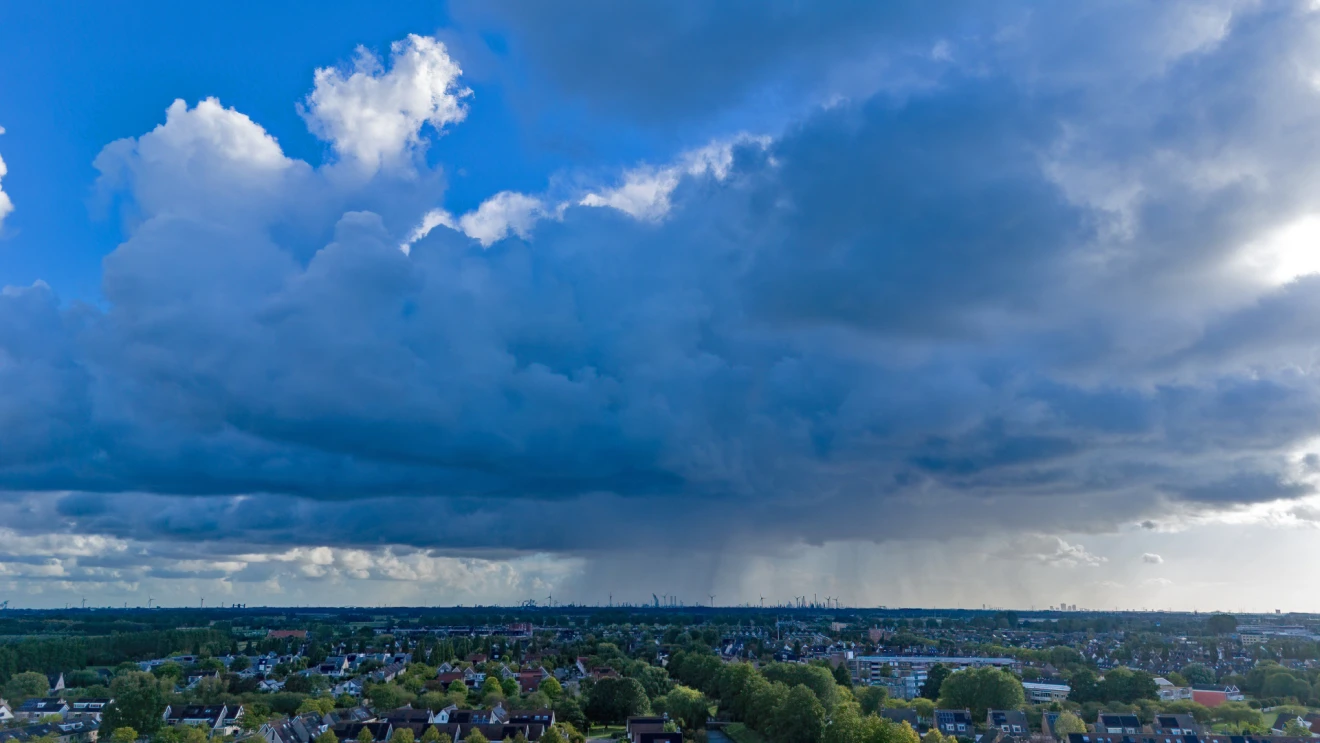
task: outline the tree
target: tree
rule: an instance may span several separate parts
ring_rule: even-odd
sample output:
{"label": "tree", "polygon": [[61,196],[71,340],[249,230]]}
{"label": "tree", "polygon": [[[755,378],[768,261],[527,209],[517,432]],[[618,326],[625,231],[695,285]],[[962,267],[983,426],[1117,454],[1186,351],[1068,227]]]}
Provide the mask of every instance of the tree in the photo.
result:
{"label": "tree", "polygon": [[627,717],[645,714],[650,710],[649,701],[640,682],[632,678],[603,678],[598,680],[589,693],[585,710],[586,717],[592,721],[606,723],[623,722]]}
{"label": "tree", "polygon": [[771,682],[781,682],[790,687],[803,684],[813,691],[826,710],[832,709],[837,702],[840,694],[838,686],[831,672],[826,668],[816,665],[808,665],[793,663],[775,663],[766,667],[762,674]]}
{"label": "tree", "polygon": [[1206,623],[1206,628],[1209,633],[1217,635],[1230,634],[1237,630],[1237,619],[1231,615],[1225,614],[1216,614],[1207,618]]}
{"label": "tree", "polygon": [[637,679],[642,685],[648,697],[654,699],[667,693],[674,687],[674,683],[665,669],[643,663],[636,663],[626,675]]}
{"label": "tree", "polygon": [[1238,727],[1240,730],[1261,728],[1265,725],[1261,712],[1248,706],[1246,702],[1224,702],[1211,709],[1215,721]]}
{"label": "tree", "polygon": [[1136,671],[1126,668],[1118,668],[1106,673],[1100,684],[1099,698],[1092,701],[1134,703],[1141,699],[1158,699],[1158,688],[1152,675],[1144,671]]}
{"label": "tree", "polygon": [[588,722],[584,712],[576,699],[566,695],[562,695],[554,703],[552,708],[555,714],[556,720],[566,723],[579,731],[587,728]]}
{"label": "tree", "polygon": [[357,737],[358,743],[375,743],[375,737],[369,728],[364,725],[361,729]]}
{"label": "tree", "polygon": [[1192,663],[1183,667],[1180,672],[1189,684],[1214,684],[1216,679],[1214,672],[1205,665],[1198,663]]}
{"label": "tree", "polygon": [[464,734],[463,739],[466,743],[489,743],[488,739],[478,730],[474,728],[471,728]]}
{"label": "tree", "polygon": [[411,696],[407,691],[396,685],[390,684],[376,684],[368,687],[365,693],[372,705],[380,709],[394,709],[402,706],[410,700]]}
{"label": "tree", "polygon": [[819,743],[825,722],[825,708],[813,690],[805,684],[799,684],[790,689],[784,703],[776,713],[774,727],[776,740],[780,743]]}
{"label": "tree", "polygon": [[1072,733],[1086,733],[1087,729],[1086,724],[1076,715],[1070,712],[1063,712],[1055,720],[1052,731],[1056,738],[1063,738]]}
{"label": "tree", "polygon": [[920,734],[906,721],[898,725],[889,726],[894,729],[891,739],[885,743],[923,743]]}
{"label": "tree", "polygon": [[912,707],[921,719],[932,720],[936,706],[932,700],[925,698],[917,698],[912,701]]}
{"label": "tree", "polygon": [[854,702],[845,700],[836,706],[822,732],[820,743],[864,743],[866,736],[866,727],[860,714],[858,705]]}
{"label": "tree", "polygon": [[44,696],[49,689],[49,681],[44,674],[33,672],[23,672],[13,676],[5,687],[5,693],[14,703],[19,703],[27,698]]}
{"label": "tree", "polygon": [[250,658],[246,656],[241,655],[235,657],[231,662],[229,669],[234,672],[237,672],[245,670],[249,668],[251,664]]}
{"label": "tree", "polygon": [[776,725],[776,714],[786,701],[790,689],[783,683],[771,683],[758,675],[755,682],[749,685],[750,698],[746,720],[753,729],[766,736]]}
{"label": "tree", "polygon": [[1203,705],[1190,700],[1177,700],[1163,704],[1162,712],[1177,714],[1190,714],[1198,723],[1205,724],[1211,722],[1213,716],[1211,710]]}
{"label": "tree", "polygon": [[557,726],[550,726],[545,730],[540,739],[540,743],[567,743],[567,741],[561,733],[557,730]]}
{"label": "tree", "polygon": [[1311,696],[1311,686],[1306,680],[1298,678],[1287,672],[1281,672],[1266,676],[1260,690],[1260,696],[1267,698],[1294,698],[1303,702]]}
{"label": "tree", "polygon": [[845,665],[841,664],[833,668],[833,675],[837,684],[844,687],[851,688],[853,685],[851,675]]}
{"label": "tree", "polygon": [[1079,704],[1085,704],[1089,702],[1106,701],[1101,699],[1101,687],[1098,679],[1093,671],[1083,668],[1074,673],[1068,682],[1071,688],[1068,699]]}
{"label": "tree", "polygon": [[389,739],[389,743],[415,743],[415,736],[411,728],[403,728],[395,729],[392,733]]}
{"label": "tree", "polygon": [[324,697],[318,698],[308,698],[303,700],[298,707],[297,714],[303,714],[313,712],[323,714],[327,714],[334,710],[334,702],[330,698]]}
{"label": "tree", "polygon": [[424,732],[421,738],[422,743],[452,743],[452,737],[447,733],[443,733],[435,726],[431,724]]}
{"label": "tree", "polygon": [[927,678],[920,691],[920,696],[927,699],[934,700],[939,699],[943,682],[948,678],[951,673],[950,669],[940,663],[936,663],[927,671]]}
{"label": "tree", "polygon": [[946,743],[947,739],[937,728],[932,727],[932,729],[928,732],[923,740],[926,743]]}
{"label": "tree", "polygon": [[328,729],[314,737],[314,743],[338,743],[338,740],[333,731]]}
{"label": "tree", "polygon": [[504,690],[498,678],[494,676],[487,676],[481,685],[480,692],[483,698],[490,696],[504,696]]}
{"label": "tree", "polygon": [[139,735],[150,735],[160,728],[166,703],[158,679],[150,673],[134,672],[116,676],[111,685],[113,702],[107,706],[103,714],[102,726],[113,731],[121,727],[133,728]]}
{"label": "tree", "polygon": [[84,669],[70,672],[65,675],[66,686],[71,687],[84,688],[101,684],[101,675],[95,671]]}
{"label": "tree", "polygon": [[118,727],[113,729],[111,736],[112,743],[134,743],[138,738],[138,731],[131,727]]}
{"label": "tree", "polygon": [[967,669],[950,675],[941,686],[939,704],[941,708],[960,709],[970,709],[974,720],[985,719],[988,709],[1015,709],[1025,704],[1025,695],[1021,682],[1010,673],[991,667]]}
{"label": "tree", "polygon": [[521,690],[516,679],[509,677],[511,678],[505,678],[500,682],[501,690],[506,698],[512,698],[517,696]]}
{"label": "tree", "polygon": [[542,681],[539,686],[539,690],[546,694],[552,700],[557,700],[563,693],[563,688],[559,681],[552,676],[549,676]]}
{"label": "tree", "polygon": [[866,686],[854,689],[853,693],[860,706],[862,715],[871,714],[878,714],[880,710],[884,708],[888,695],[887,688],[880,686]]}
{"label": "tree", "polygon": [[693,730],[704,729],[706,721],[709,715],[709,700],[700,692],[689,687],[678,685],[667,694],[657,700],[657,707],[668,713],[671,718],[679,721],[686,730]]}
{"label": "tree", "polygon": [[1294,718],[1286,722],[1282,731],[1284,736],[1302,738],[1310,738],[1312,734],[1310,727],[1301,723],[1298,719]]}

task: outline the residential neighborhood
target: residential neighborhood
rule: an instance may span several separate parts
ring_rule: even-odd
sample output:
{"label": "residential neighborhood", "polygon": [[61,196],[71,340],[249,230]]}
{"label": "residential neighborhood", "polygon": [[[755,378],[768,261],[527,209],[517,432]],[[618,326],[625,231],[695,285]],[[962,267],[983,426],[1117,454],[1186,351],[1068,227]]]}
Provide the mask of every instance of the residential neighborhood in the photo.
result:
{"label": "residential neighborhood", "polygon": [[[944,743],[1222,743],[1289,743],[1320,735],[1320,659],[1314,619],[1294,616],[1282,631],[1249,617],[1108,615],[1054,612],[1044,617],[1007,612],[751,611],[604,611],[580,606],[520,616],[515,609],[432,617],[342,611],[200,614],[174,624],[164,615],[148,614],[139,633],[71,640],[54,636],[0,646],[0,743],[202,743],[488,743],[579,743],[600,738],[644,743],[848,743],[839,732],[859,724],[881,743]],[[12,612],[0,616],[29,631],[57,624],[37,616],[15,620]],[[104,663],[63,662],[94,651]],[[174,651],[142,657],[140,647],[175,647]]]}

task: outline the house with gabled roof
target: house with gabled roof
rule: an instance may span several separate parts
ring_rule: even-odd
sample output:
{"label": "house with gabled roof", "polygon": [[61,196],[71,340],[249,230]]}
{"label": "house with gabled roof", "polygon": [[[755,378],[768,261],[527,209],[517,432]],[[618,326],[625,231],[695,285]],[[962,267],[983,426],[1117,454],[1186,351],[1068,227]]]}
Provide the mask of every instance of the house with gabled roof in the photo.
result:
{"label": "house with gabled roof", "polygon": [[219,705],[183,705],[166,707],[163,717],[165,723],[172,726],[181,725],[201,726],[212,733],[227,735],[237,731],[239,720],[245,711],[241,705],[232,706],[221,704]]}
{"label": "house with gabled roof", "polygon": [[1133,735],[1143,732],[1143,726],[1139,719],[1136,715],[1128,713],[1117,713],[1101,712],[1098,716],[1094,728],[1095,732],[1114,734]]}
{"label": "house with gabled roof", "polygon": [[62,719],[68,716],[70,708],[66,701],[59,697],[47,697],[26,699],[13,713],[17,721],[33,723],[43,722],[47,716],[57,715]]}
{"label": "house with gabled roof", "polygon": [[966,737],[972,734],[974,730],[974,725],[970,710],[958,710],[936,709],[933,716],[934,728],[938,730],[944,735],[961,736]]}
{"label": "house with gabled roof", "polygon": [[996,710],[992,709],[987,711],[987,724],[991,729],[998,730],[1003,733],[1015,736],[1029,735],[1029,724],[1025,713],[1020,710]]}

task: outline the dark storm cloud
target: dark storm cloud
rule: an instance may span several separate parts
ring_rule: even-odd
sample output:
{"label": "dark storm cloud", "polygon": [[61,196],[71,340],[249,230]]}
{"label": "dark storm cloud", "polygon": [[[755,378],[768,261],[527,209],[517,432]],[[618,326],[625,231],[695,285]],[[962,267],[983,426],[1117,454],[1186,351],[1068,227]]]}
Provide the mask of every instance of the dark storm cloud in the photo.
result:
{"label": "dark storm cloud", "polygon": [[1305,483],[1286,482],[1279,475],[1258,472],[1244,473],[1202,485],[1180,488],[1181,495],[1189,500],[1207,503],[1245,503],[1295,498],[1312,493],[1314,489]]}
{"label": "dark storm cloud", "polygon": [[1020,18],[1021,12],[1003,13],[1004,3],[945,2],[938,7],[907,0],[885,3],[848,0],[831,3],[802,3],[789,1],[704,3],[696,1],[634,3],[626,7],[596,0],[581,0],[554,6],[530,6],[501,0],[497,2],[455,2],[453,11],[464,24],[498,35],[515,54],[535,63],[535,82],[614,114],[663,121],[705,114],[735,105],[754,95],[790,99],[813,91],[844,59],[863,59],[875,66],[881,62],[869,58],[879,44],[889,44],[888,53],[903,56],[927,55],[942,35],[992,33],[1001,14]]}
{"label": "dark storm cloud", "polygon": [[[845,99],[808,112],[770,142],[735,146],[727,174],[686,173],[658,224],[571,203],[529,235],[481,247],[457,232],[438,228],[404,254],[398,247],[441,186],[438,174],[356,180],[281,158],[229,162],[203,134],[177,150],[156,133],[110,146],[99,160],[104,187],[132,202],[142,221],[104,263],[105,308],[62,305],[50,287],[6,288],[0,303],[0,479],[34,517],[12,528],[105,534],[171,549],[207,543],[209,560],[267,547],[404,545],[441,554],[618,553],[658,538],[675,549],[777,550],[802,542],[909,537],[939,517],[946,533],[1104,531],[1183,508],[1227,507],[1309,494],[1289,471],[1300,447],[1320,433],[1320,389],[1300,364],[1315,348],[1303,313],[1320,289],[1312,278],[1275,288],[1232,268],[1232,256],[1263,229],[1320,207],[1320,192],[1305,183],[1320,163],[1320,112],[1310,80],[1270,78],[1316,34],[1316,17],[1294,9],[1213,15],[1208,26],[1179,22],[1188,6],[1168,4],[1124,20],[1107,8],[1018,14],[1019,27],[985,10],[985,33],[915,10],[756,6],[727,51],[713,48],[723,21],[702,9],[694,27],[657,28],[656,58],[632,58],[605,39],[551,72],[603,100],[626,99],[612,75],[648,68],[633,84],[672,111],[746,90],[821,53],[817,77],[855,46],[926,46],[947,31],[974,60],[935,72],[921,88]],[[1096,558],[1054,536],[1037,553],[1061,562],[1096,564]],[[1082,64],[1045,31],[1056,26],[1098,70]],[[594,54],[620,58],[618,68],[587,76]],[[692,89],[683,86],[703,64],[720,71]],[[663,67],[686,44],[696,50],[685,66]],[[256,140],[247,122],[208,122]],[[527,36],[525,53],[552,55],[553,47]],[[250,567],[240,580],[267,580],[269,567]],[[743,61],[727,70],[714,64],[731,52]],[[1115,39],[1127,58],[1084,31]]]}

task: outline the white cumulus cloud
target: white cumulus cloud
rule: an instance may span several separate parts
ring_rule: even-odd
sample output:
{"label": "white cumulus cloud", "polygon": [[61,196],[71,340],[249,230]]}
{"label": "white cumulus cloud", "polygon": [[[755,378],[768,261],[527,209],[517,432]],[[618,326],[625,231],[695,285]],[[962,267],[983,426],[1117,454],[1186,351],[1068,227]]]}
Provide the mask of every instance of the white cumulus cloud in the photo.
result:
{"label": "white cumulus cloud", "polygon": [[316,70],[314,87],[303,106],[303,114],[313,132],[330,143],[340,157],[355,161],[367,173],[400,163],[421,141],[421,130],[428,123],[437,130],[466,118],[466,108],[461,100],[472,92],[459,86],[460,67],[449,55],[445,45],[433,38],[414,34],[391,45],[390,69],[386,70],[374,54],[360,46],[351,72],[329,67]]}
{"label": "white cumulus cloud", "polygon": [[1162,564],[1164,561],[1161,555],[1150,553],[1144,553],[1142,556],[1142,562],[1149,564]]}
{"label": "white cumulus cloud", "polygon": [[[6,216],[13,211],[13,205],[9,196],[0,188],[0,225],[2,225]],[[7,167],[2,158],[0,158],[0,180],[7,174]],[[4,133],[4,128],[0,126],[0,134]]]}
{"label": "white cumulus cloud", "polygon": [[753,142],[765,147],[770,143],[769,138],[755,138],[744,135],[730,141],[714,142],[704,147],[685,153],[673,164],[663,167],[643,166],[625,173],[622,184],[585,195],[579,202],[582,206],[611,207],[642,221],[659,221],[669,213],[671,206],[670,197],[684,176],[694,177],[711,175],[720,180],[726,178],[733,161],[733,148],[738,145]]}
{"label": "white cumulus cloud", "polygon": [[497,194],[484,202],[473,212],[463,215],[458,221],[458,226],[465,234],[486,246],[505,238],[511,233],[525,239],[529,237],[532,227],[547,213],[542,200],[520,193],[506,191]]}

